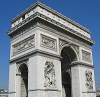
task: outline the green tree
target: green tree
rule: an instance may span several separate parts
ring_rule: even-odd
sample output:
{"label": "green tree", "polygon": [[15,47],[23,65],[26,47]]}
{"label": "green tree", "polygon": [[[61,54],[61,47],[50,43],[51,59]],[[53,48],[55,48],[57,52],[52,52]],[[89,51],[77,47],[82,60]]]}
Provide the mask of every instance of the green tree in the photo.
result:
{"label": "green tree", "polygon": [[100,97],[100,95],[98,96],[95,97]]}

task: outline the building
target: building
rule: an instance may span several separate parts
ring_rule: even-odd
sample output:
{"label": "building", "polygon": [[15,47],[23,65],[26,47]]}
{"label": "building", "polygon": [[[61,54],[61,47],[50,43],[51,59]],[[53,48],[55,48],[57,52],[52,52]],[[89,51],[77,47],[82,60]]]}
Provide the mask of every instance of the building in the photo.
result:
{"label": "building", "polygon": [[8,90],[0,89],[0,97],[8,97]]}
{"label": "building", "polygon": [[97,88],[96,91],[96,96],[100,96],[100,88]]}
{"label": "building", "polygon": [[10,62],[9,91],[9,97],[96,97],[95,89],[94,70],[92,55],[92,46],[94,43],[90,36],[90,31],[84,27],[75,22],[59,13],[39,2],[37,2],[16,17],[11,21],[12,25],[12,27],[7,33],[11,38],[11,50],[10,59],[9,64]]}

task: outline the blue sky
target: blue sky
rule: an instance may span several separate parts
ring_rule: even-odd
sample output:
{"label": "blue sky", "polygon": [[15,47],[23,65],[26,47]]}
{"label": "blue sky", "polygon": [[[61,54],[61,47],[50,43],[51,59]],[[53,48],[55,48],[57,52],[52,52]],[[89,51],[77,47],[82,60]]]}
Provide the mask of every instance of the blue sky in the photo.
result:
{"label": "blue sky", "polygon": [[[94,41],[95,39],[95,45],[92,46],[93,50],[93,61],[95,68],[94,67],[95,73],[95,78],[96,86],[99,87],[100,87],[100,53],[99,49],[100,51],[100,0],[41,0],[39,1],[45,4],[55,10],[61,13],[71,19],[78,23],[87,28],[91,31],[91,36]],[[2,88],[6,89],[8,88],[9,78],[9,64],[8,62],[10,54],[10,37],[8,37],[6,33],[11,27],[10,21],[19,14],[27,8],[29,7],[37,1],[35,0],[0,0],[0,89]]]}

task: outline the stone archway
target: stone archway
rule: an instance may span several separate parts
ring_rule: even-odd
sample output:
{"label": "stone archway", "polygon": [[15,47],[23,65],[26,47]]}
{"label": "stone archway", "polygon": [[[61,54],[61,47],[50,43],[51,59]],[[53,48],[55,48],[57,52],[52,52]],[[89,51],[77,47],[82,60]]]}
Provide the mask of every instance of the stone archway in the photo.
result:
{"label": "stone archway", "polygon": [[21,88],[20,86],[21,90],[20,88],[21,92],[20,94],[21,96],[22,97],[28,97],[28,69],[26,64],[22,64],[19,69],[21,74],[21,79],[20,84]]}
{"label": "stone archway", "polygon": [[62,57],[61,61],[61,65],[62,79],[62,97],[71,97],[71,89],[72,91],[71,86],[71,65],[70,67],[71,62],[78,60],[77,59],[76,55],[72,48],[68,46],[69,47],[64,47],[61,52],[61,57]]}
{"label": "stone archway", "polygon": [[71,83],[70,76],[68,72],[63,72],[62,75],[62,97],[71,97]]}
{"label": "stone archway", "polygon": [[[28,97],[39,97],[39,96],[43,97],[96,97],[95,94],[94,68],[92,60],[92,44],[95,42],[91,39],[90,34],[91,32],[87,29],[75,22],[43,4],[39,2],[36,2],[36,3],[27,9],[11,21],[12,25],[11,29],[7,32],[8,36],[10,36],[11,40],[11,49],[10,58],[9,85],[9,97]],[[88,79],[92,79],[89,82]],[[63,92],[63,96],[62,96],[62,92]],[[28,69],[29,73],[27,71]],[[62,60],[61,58],[62,55]],[[27,92],[28,89],[28,94]]]}

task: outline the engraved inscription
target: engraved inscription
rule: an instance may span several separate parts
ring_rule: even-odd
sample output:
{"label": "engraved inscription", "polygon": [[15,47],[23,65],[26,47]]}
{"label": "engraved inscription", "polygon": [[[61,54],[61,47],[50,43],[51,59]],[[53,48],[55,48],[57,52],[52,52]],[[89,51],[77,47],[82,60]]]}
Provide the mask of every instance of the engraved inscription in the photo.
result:
{"label": "engraved inscription", "polygon": [[93,89],[93,83],[92,76],[92,72],[88,70],[85,72],[86,80],[86,86],[88,90]]}
{"label": "engraved inscription", "polygon": [[30,36],[32,37],[29,37],[26,39],[12,46],[13,48],[13,55],[17,54],[18,52],[22,52],[29,48],[33,47],[34,45],[34,36]]}
{"label": "engraved inscription", "polygon": [[42,35],[41,36],[41,46],[42,46],[49,49],[56,50],[56,40],[52,38]]}
{"label": "engraved inscription", "polygon": [[89,62],[91,62],[91,53],[90,53],[86,51],[82,50],[82,60]]}
{"label": "engraved inscription", "polygon": [[55,73],[54,64],[52,62],[46,61],[44,71],[44,76],[45,80],[44,87],[55,87],[56,86],[55,81],[56,83],[55,77]]}

